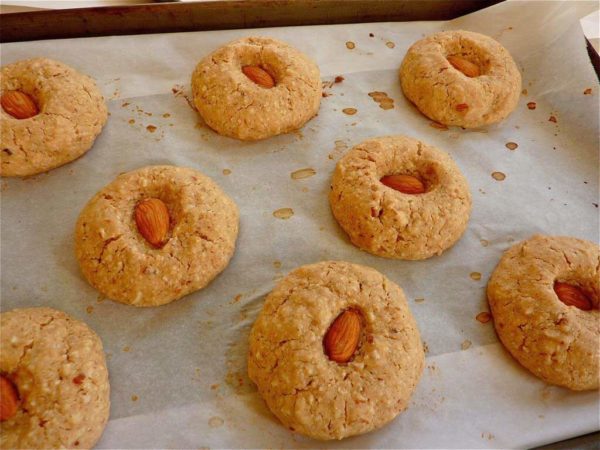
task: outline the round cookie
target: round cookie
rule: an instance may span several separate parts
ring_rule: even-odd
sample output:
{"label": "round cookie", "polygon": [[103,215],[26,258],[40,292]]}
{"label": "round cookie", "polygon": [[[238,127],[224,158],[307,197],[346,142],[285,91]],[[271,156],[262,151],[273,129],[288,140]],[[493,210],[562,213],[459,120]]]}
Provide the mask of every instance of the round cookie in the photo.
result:
{"label": "round cookie", "polygon": [[[515,245],[505,252],[488,283],[487,293],[497,333],[504,346],[520,363],[534,374],[547,382],[577,390],[599,389],[600,350],[598,344],[600,340],[600,315],[598,310],[600,291],[600,268],[599,246],[591,242],[573,238],[537,235]],[[565,302],[560,299],[556,282],[578,287],[588,300],[579,307]]]}
{"label": "round cookie", "polygon": [[[226,267],[234,252],[239,224],[239,213],[236,204],[211,179],[192,169],[172,166],[150,166],[120,175],[91,199],[80,214],[75,233],[76,255],[83,273],[89,283],[110,299],[136,306],[158,306],[172,301],[204,287]],[[153,245],[141,234],[136,217],[138,206],[149,199],[157,199],[165,205],[167,213],[166,224],[167,232],[165,241],[158,246]]]}
{"label": "round cookie", "polygon": [[[322,89],[319,68],[310,58],[282,41],[264,37],[249,37],[234,41],[220,48],[200,61],[192,76],[192,87],[195,106],[206,123],[219,134],[243,140],[259,140],[298,129],[317,114],[322,96]],[[259,69],[258,74],[274,85],[270,88],[253,81],[244,71],[249,67]]]}
{"label": "round cookie", "polygon": [[[60,311],[48,308],[13,309],[0,315],[0,370],[2,377],[3,395],[8,395],[4,385],[12,385],[18,401],[15,414],[0,423],[0,449],[29,448],[92,448],[102,434],[108,419],[110,406],[108,373],[101,341],[95,333],[85,324]],[[3,406],[9,400],[4,397]]]}
{"label": "round cookie", "polygon": [[[329,199],[333,214],[354,245],[375,255],[392,258],[416,260],[438,255],[451,246],[460,238],[467,226],[471,209],[471,196],[467,182],[457,166],[448,154],[414,139],[403,136],[391,136],[368,140],[356,146],[340,159],[334,171]],[[404,193],[380,182],[383,177],[396,174],[412,176],[422,181],[425,192],[418,194]]]}
{"label": "round cookie", "polygon": [[517,106],[521,90],[521,76],[516,64],[507,50],[493,38],[477,33],[458,30],[437,33],[418,41],[410,47],[401,65],[400,72],[401,86],[406,97],[427,117],[442,124],[473,128],[498,122],[507,117]]}
{"label": "round cookie", "polygon": [[[249,342],[248,373],[272,412],[291,430],[318,439],[339,439],[368,432],[384,426],[405,409],[421,375],[424,363],[424,353],[418,330],[401,288],[374,269],[345,262],[328,261],[301,267],[288,274],[267,297],[262,310],[251,331]],[[360,330],[358,347],[348,362],[334,362],[327,352],[326,336],[330,336],[334,321],[347,311],[356,311],[360,316]]]}
{"label": "round cookie", "polygon": [[[0,83],[3,101],[0,110],[1,149],[0,154],[0,176],[26,176],[46,171],[65,164],[79,157],[91,148],[107,119],[107,109],[102,96],[93,79],[62,63],[44,58],[37,58],[18,62],[2,67],[0,75]],[[39,113],[29,118],[18,119],[5,110],[6,93],[18,91],[29,96],[34,101]]]}

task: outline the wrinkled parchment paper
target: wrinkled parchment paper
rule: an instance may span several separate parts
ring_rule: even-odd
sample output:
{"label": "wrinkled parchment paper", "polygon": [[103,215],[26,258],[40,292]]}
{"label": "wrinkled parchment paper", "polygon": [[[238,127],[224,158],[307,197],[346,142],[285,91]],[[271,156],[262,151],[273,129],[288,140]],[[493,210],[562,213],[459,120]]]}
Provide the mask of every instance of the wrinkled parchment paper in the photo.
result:
{"label": "wrinkled parchment paper", "polygon": [[[505,248],[535,233],[567,235],[598,241],[598,82],[587,56],[579,19],[594,9],[597,3],[508,2],[450,22],[388,23],[110,37],[3,44],[2,64],[39,55],[58,59],[96,78],[109,103],[111,117],[92,150],[73,163],[38,177],[2,180],[1,229],[1,268],[2,310],[37,305],[55,306],[87,322],[102,338],[107,352],[112,392],[111,418],[99,448],[345,447],[349,448],[434,447],[527,447],[551,442],[599,429],[597,393],[576,393],[546,385],[520,367],[499,344],[490,321],[484,325],[474,318],[486,309],[485,284]],[[322,443],[287,432],[269,412],[246,376],[247,336],[266,295],[283,275],[299,265],[329,259],[346,260],[375,267],[404,288],[428,349],[427,366],[408,410],[380,431],[340,442]],[[150,164],[173,164],[197,168],[217,181],[241,208],[241,227],[236,253],[229,267],[206,289],[164,307],[139,310],[103,299],[80,275],[74,255],[73,232],[77,215],[91,196],[119,174]],[[458,244],[441,256],[418,262],[387,260],[369,255],[353,247],[332,217],[326,196],[333,167],[345,150],[369,137],[405,133],[450,152],[470,182],[474,206],[469,228]],[[325,82],[341,74],[346,79],[328,88],[318,116],[297,133],[248,144],[219,136],[205,127],[188,104],[190,75],[199,58],[234,38],[257,34],[284,39],[316,59]],[[525,93],[516,111],[500,125],[474,131],[436,129],[403,98],[396,71],[409,45],[435,31],[458,28],[487,33],[509,48],[522,71]],[[394,100],[394,109],[383,110],[367,93],[381,90]],[[294,179],[290,174],[306,167],[317,171],[313,177]],[[295,214],[289,219],[274,218],[273,211],[291,207]],[[507,175],[502,182],[491,177],[493,171]],[[344,108],[357,108],[355,116],[342,113]],[[506,148],[508,141],[519,144],[516,150]],[[527,102],[536,102],[536,110],[527,109]]]}

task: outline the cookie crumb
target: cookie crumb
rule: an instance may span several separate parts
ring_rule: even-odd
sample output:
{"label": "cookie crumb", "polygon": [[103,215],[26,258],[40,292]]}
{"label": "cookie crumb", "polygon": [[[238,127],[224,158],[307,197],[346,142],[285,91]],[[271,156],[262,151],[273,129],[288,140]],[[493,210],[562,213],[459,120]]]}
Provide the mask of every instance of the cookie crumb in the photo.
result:
{"label": "cookie crumb", "polygon": [[226,176],[231,174],[232,172],[231,170],[226,168],[222,170],[223,175],[225,175]]}
{"label": "cookie crumb", "polygon": [[537,106],[538,105],[534,102],[531,102],[527,103],[527,106],[529,110],[535,110]]}
{"label": "cookie crumb", "polygon": [[357,113],[357,109],[355,108],[345,108],[341,111],[345,114],[349,115],[353,115]]}
{"label": "cookie crumb", "polygon": [[273,216],[279,219],[287,219],[291,218],[294,214],[294,212],[292,208],[282,208],[278,209],[273,212]]}
{"label": "cookie crumb", "polygon": [[374,34],[373,33],[369,33],[369,37],[374,37]]}
{"label": "cookie crumb", "polygon": [[209,419],[208,423],[210,427],[215,428],[222,426],[224,424],[224,420],[221,418],[217,416],[216,416]]}
{"label": "cookie crumb", "polygon": [[491,175],[495,180],[499,181],[503,181],[506,177],[506,176],[504,173],[496,171],[497,172],[493,172]]}
{"label": "cookie crumb", "polygon": [[472,343],[470,340],[464,340],[461,344],[461,348],[462,350],[466,350],[471,347]]}
{"label": "cookie crumb", "polygon": [[129,102],[126,102],[122,103],[121,107],[124,107],[122,108],[129,106],[130,104]]}
{"label": "cookie crumb", "polygon": [[336,83],[340,83],[344,81],[346,79],[343,76],[339,75],[335,77],[334,82]]}
{"label": "cookie crumb", "polygon": [[476,316],[476,320],[480,322],[481,323],[488,323],[491,319],[492,317],[490,313],[488,312],[481,312]]}
{"label": "cookie crumb", "polygon": [[275,269],[280,269],[282,265],[281,261],[277,260],[273,262],[273,265]]}
{"label": "cookie crumb", "polygon": [[482,276],[481,273],[477,272],[471,272],[469,276],[470,276],[471,279],[476,281],[480,280]]}
{"label": "cookie crumb", "polygon": [[347,43],[345,44],[347,48],[351,50],[355,48],[356,47],[354,42],[350,41],[347,41],[349,42],[345,42]]}
{"label": "cookie crumb", "polygon": [[156,131],[157,127],[153,125],[149,125],[145,128],[151,133],[154,133]]}
{"label": "cookie crumb", "polygon": [[291,173],[290,175],[292,179],[296,180],[308,178],[313,176],[317,173],[316,172],[313,168],[306,168],[302,169],[299,169]]}
{"label": "cookie crumb", "polygon": [[135,124],[135,120],[133,119],[131,119],[127,122],[131,125]]}
{"label": "cookie crumb", "polygon": [[136,395],[132,395],[131,397],[131,401],[135,402],[139,400],[139,397]]}
{"label": "cookie crumb", "polygon": [[507,148],[512,151],[517,149],[518,148],[518,144],[514,142],[509,142],[505,144],[506,148]]}
{"label": "cookie crumb", "polygon": [[553,115],[551,115],[548,120],[549,121],[555,123],[557,123],[557,118]]}
{"label": "cookie crumb", "polygon": [[387,41],[385,45],[389,48],[392,49],[395,47],[395,43],[391,41]]}
{"label": "cookie crumb", "polygon": [[583,93],[585,95],[591,95],[592,93],[592,88],[586,88]]}
{"label": "cookie crumb", "polygon": [[415,301],[415,303],[421,303],[425,301],[425,298],[417,298],[413,301]]}
{"label": "cookie crumb", "polygon": [[448,127],[446,125],[438,123],[439,122],[430,122],[429,125],[433,128],[435,128],[443,131],[447,131],[448,129]]}

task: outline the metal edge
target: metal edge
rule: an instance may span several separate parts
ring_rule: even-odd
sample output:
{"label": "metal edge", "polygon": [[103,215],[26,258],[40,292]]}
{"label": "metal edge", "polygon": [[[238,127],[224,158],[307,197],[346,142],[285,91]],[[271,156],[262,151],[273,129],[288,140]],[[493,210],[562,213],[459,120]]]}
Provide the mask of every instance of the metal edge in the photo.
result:
{"label": "metal edge", "polygon": [[221,0],[195,3],[158,3],[113,7],[115,6],[58,10],[51,10],[3,14],[0,18],[0,42],[9,42],[114,35],[268,27],[371,22],[431,20],[448,20],[498,3],[503,0],[278,0],[267,0],[237,1]]}

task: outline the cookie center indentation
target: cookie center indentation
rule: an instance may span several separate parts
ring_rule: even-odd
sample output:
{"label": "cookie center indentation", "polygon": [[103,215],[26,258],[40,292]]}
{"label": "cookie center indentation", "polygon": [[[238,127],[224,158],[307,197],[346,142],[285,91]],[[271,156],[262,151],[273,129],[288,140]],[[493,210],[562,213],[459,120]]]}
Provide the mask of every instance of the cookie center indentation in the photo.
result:
{"label": "cookie center indentation", "polygon": [[264,68],[260,66],[252,65],[242,66],[242,72],[252,81],[256,84],[264,88],[270,89],[274,87],[276,83],[274,77]]}
{"label": "cookie center indentation", "polygon": [[587,311],[593,309],[593,303],[589,297],[580,287],[567,283],[556,281],[554,284],[554,291],[561,302],[568,306],[574,306],[582,310]]}
{"label": "cookie center indentation", "polygon": [[395,174],[393,175],[387,175],[381,178],[380,182],[386,186],[405,194],[415,195],[425,193],[427,189],[425,183],[419,178],[413,175],[401,174]]}
{"label": "cookie center indentation", "polygon": [[18,90],[10,90],[4,92],[0,98],[0,103],[4,111],[11,116],[17,119],[21,120],[30,118],[39,114],[39,109],[35,101],[30,95]]}
{"label": "cookie center indentation", "polygon": [[149,198],[143,200],[138,203],[135,209],[134,214],[135,221],[139,232],[154,248],[161,248],[166,243],[168,234],[170,227],[170,217],[168,209],[165,203],[161,200],[157,198]]}
{"label": "cookie center indentation", "polygon": [[333,321],[324,337],[323,342],[324,350],[329,359],[338,363],[345,363],[351,360],[357,350],[362,332],[361,314],[357,309],[351,308],[344,311]]}
{"label": "cookie center indentation", "polygon": [[447,57],[448,62],[456,69],[468,77],[471,78],[477,77],[481,75],[481,71],[480,67],[476,64],[460,56],[452,55]]}
{"label": "cookie center indentation", "polygon": [[19,406],[19,394],[16,386],[9,378],[3,375],[0,375],[0,421],[4,421],[9,419],[15,415]]}

